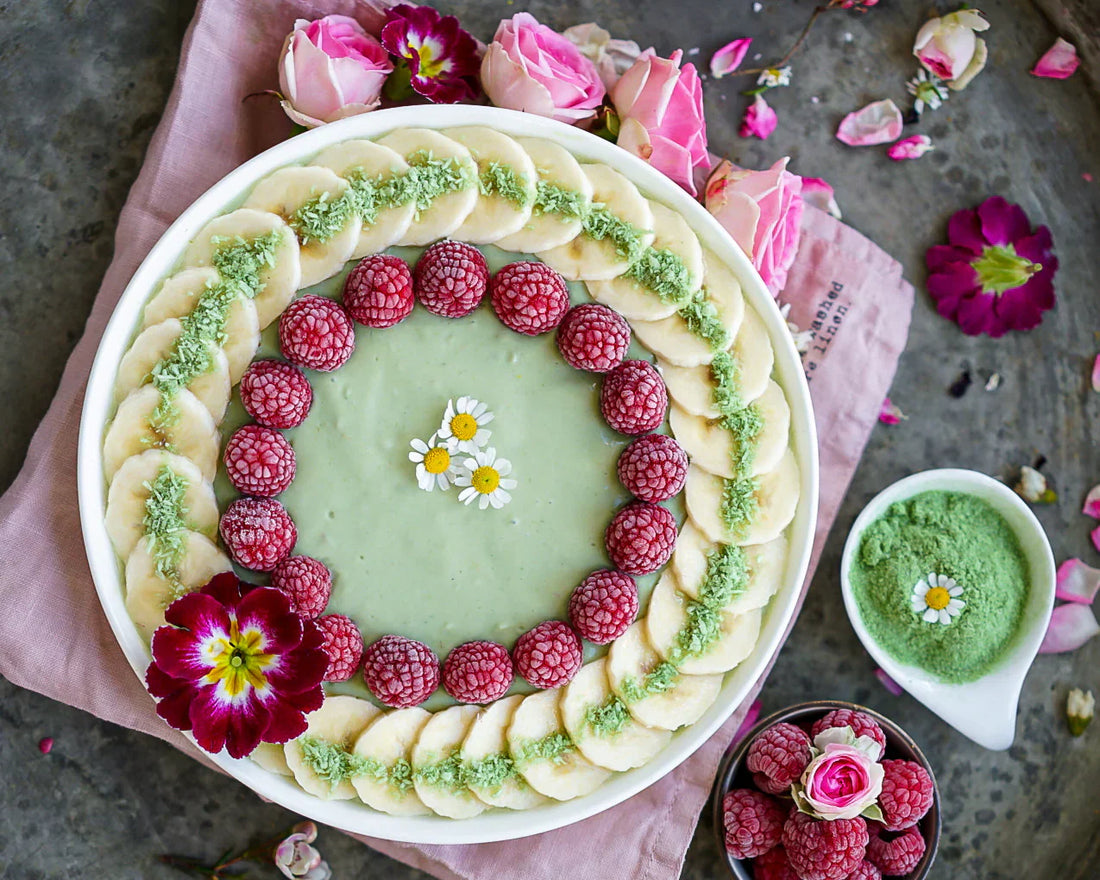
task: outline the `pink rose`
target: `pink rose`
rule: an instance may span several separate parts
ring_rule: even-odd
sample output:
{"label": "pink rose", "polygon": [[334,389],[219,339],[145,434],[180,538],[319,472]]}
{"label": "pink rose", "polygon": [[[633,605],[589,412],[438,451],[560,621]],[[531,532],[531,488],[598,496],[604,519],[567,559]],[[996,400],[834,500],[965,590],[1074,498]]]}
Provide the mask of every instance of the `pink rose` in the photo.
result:
{"label": "pink rose", "polygon": [[593,117],[606,92],[594,63],[564,36],[541,24],[530,14],[522,12],[501,22],[482,62],[481,69],[482,85],[491,102],[497,106],[534,113],[572,124]]}
{"label": "pink rose", "polygon": [[351,17],[330,15],[314,21],[298,20],[284,43],[279,68],[279,77],[283,109],[293,121],[310,128],[345,117],[367,112],[378,106],[381,87],[393,67],[386,50]]}
{"label": "pink rose", "polygon": [[[914,42],[913,53],[928,71],[941,79],[949,82],[972,79],[985,63],[986,51],[983,41],[976,37],[976,33],[989,29],[989,23],[978,10],[960,10],[944,16],[932,18],[921,27]],[[955,86],[961,89],[964,83]]]}
{"label": "pink rose", "polygon": [[812,760],[801,777],[801,790],[796,790],[795,799],[800,809],[827,820],[855,818],[874,805],[882,789],[884,773],[882,766],[856,747],[833,742],[824,745],[824,751]]}
{"label": "pink rose", "polygon": [[698,192],[693,179],[695,168],[709,166],[701,86],[695,66],[689,63],[680,68],[682,50],[676,50],[669,60],[658,57],[652,49],[647,49],[617,82],[611,92],[611,98],[621,123],[617,144],[647,161],[695,196]]}
{"label": "pink rose", "polygon": [[606,89],[611,89],[625,71],[635,62],[641,51],[637,43],[631,40],[612,39],[609,32],[592,22],[571,26],[561,34],[575,45],[582,54],[593,62]]}
{"label": "pink rose", "polygon": [[722,161],[708,179],[705,191],[705,205],[752,260],[772,294],[776,297],[786,284],[787,275],[798,248],[801,233],[802,199],[802,178],[786,170],[788,159],[784,157],[766,171],[754,171],[738,168],[727,160]]}

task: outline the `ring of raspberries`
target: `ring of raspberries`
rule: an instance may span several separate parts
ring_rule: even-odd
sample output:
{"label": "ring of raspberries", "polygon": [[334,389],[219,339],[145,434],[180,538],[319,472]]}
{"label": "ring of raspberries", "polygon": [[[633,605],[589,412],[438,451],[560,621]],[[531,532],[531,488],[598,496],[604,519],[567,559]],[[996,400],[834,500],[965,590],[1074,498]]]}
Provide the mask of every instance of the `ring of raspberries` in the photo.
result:
{"label": "ring of raspberries", "polygon": [[[662,503],[682,491],[689,459],[673,437],[651,433],[665,421],[669,399],[662,377],[648,361],[625,360],[632,336],[628,322],[613,309],[592,302],[570,307],[568,286],[560,274],[541,262],[515,262],[491,273],[479,249],[458,241],[440,241],[425,250],[413,268],[396,256],[377,254],[362,259],[347,276],[339,301],[310,293],[293,301],[278,321],[278,338],[284,360],[262,359],[252,362],[240,381],[240,400],[254,423],[239,428],[227,441],[222,459],[230,481],[242,495],[221,516],[220,533],[233,561],[244,568],[269,573],[271,585],[287,593],[298,616],[317,621],[330,662],[325,681],[345,682],[359,673],[375,697],[386,706],[401,708],[422,704],[440,685],[459,703],[486,704],[506,695],[517,675],[537,688],[558,688],[572,679],[582,664],[582,638],[600,646],[614,641],[635,621],[640,604],[634,576],[655,571],[667,562],[676,541],[676,521]],[[332,372],[347,362],[356,348],[356,324],[380,331],[404,322],[417,304],[443,318],[460,318],[473,312],[487,299],[500,322],[518,334],[533,336],[556,330],[557,350],[569,366],[601,377],[600,408],[609,428],[633,438],[617,462],[619,481],[635,498],[616,513],[604,537],[614,568],[594,571],[572,591],[566,620],[546,620],[520,637],[512,649],[491,641],[472,641],[455,647],[443,661],[424,643],[389,634],[366,646],[355,622],[341,614],[324,614],[333,590],[333,574],[319,559],[293,554],[298,532],[288,510],[275,498],[289,486],[297,470],[293,447],[282,431],[302,425],[312,408],[313,390],[306,371]]]}

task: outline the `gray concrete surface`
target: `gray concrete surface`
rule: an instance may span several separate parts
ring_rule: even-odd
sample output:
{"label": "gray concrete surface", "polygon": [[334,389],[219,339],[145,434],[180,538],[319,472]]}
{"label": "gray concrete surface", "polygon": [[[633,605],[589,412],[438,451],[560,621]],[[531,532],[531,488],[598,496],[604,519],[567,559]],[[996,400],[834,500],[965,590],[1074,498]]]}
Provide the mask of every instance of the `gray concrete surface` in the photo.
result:
{"label": "gray concrete surface", "polygon": [[[992,22],[990,66],[974,85],[924,122],[938,149],[920,161],[893,165],[879,150],[848,150],[831,137],[840,116],[870,99],[903,94],[913,33],[933,3],[886,2],[866,16],[841,13],[826,15],[796,63],[793,86],[769,96],[782,121],[768,143],[737,139],[743,81],[727,80],[705,86],[712,148],[754,168],[790,153],[795,171],[831,180],[849,222],[899,258],[920,290],[925,248],[942,239],[948,214],[996,192],[1023,205],[1034,221],[1050,224],[1061,263],[1058,306],[1037,331],[997,341],[967,338],[936,315],[926,295],[918,295],[911,338],[891,394],[910,421],[875,431],[833,533],[801,618],[763,693],[766,712],[806,698],[854,698],[887,713],[918,739],[938,770],[946,820],[935,880],[997,880],[1020,877],[1078,880],[1100,876],[1100,832],[1095,795],[1100,778],[1100,726],[1072,741],[1061,720],[1065,693],[1071,685],[1100,689],[1100,639],[1072,655],[1039,658],[1025,685],[1015,745],[1005,753],[987,752],[958,735],[909,698],[891,696],[879,686],[842,610],[837,573],[843,536],[864,502],[892,480],[918,469],[958,464],[1005,476],[1042,454],[1061,499],[1038,511],[1060,560],[1075,555],[1097,564],[1079,504],[1086,489],[1100,480],[1100,398],[1088,386],[1088,368],[1100,344],[1096,246],[1100,241],[1100,191],[1081,174],[1100,175],[1100,117],[1084,75],[1062,82],[1035,80],[1025,72],[1055,37],[1055,25],[1025,0],[995,0],[981,5]],[[110,258],[114,225],[170,88],[184,29],[194,6],[190,0],[0,2],[0,177],[5,211],[0,214],[0,402],[0,489],[14,479],[38,419],[44,413]],[[156,742],[0,681],[0,876],[21,880],[51,877],[169,878],[183,876],[155,862],[165,852],[206,857],[274,835],[295,818]],[[524,7],[559,28],[590,19],[661,51],[698,48],[697,63],[734,36],[751,35],[768,59],[778,55],[796,33],[813,3],[767,0],[757,15],[746,0],[716,4],[706,0],[495,3],[458,0],[439,4],[486,40],[500,17]],[[328,829],[319,841],[338,878],[422,876]],[[706,816],[688,854],[684,876],[693,880],[723,875]],[[1004,377],[993,394],[975,386],[960,400],[946,390],[965,365]],[[1047,6],[1067,36],[1096,9],[1092,0]],[[56,738],[48,757],[35,748],[44,735]]]}

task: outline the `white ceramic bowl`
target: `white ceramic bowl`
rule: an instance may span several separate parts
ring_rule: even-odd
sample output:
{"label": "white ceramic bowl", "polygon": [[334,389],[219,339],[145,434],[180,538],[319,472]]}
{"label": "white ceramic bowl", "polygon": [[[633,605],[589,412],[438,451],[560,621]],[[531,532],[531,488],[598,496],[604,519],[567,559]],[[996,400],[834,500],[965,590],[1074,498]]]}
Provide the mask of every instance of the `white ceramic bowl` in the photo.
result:
{"label": "white ceramic bowl", "polygon": [[[1055,594],[1055,567],[1053,554],[1043,529],[1031,510],[1011,488],[980,472],[962,469],[938,469],[920,472],[896,482],[874,497],[858,516],[846,540],[841,563],[841,580],[844,603],[851,623],[863,645],[876,662],[909,693],[952,726],[982,746],[995,750],[1007,749],[1013,742],[1018,701],[1024,678],[1037,653],[1050,619]],[[1018,538],[1028,564],[1031,588],[1020,627],[1004,657],[987,673],[975,681],[962,684],[946,684],[921,668],[899,663],[872,638],[863,623],[852,593],[849,573],[864,531],[892,504],[927,491],[949,491],[969,494],[986,502],[1003,516]]]}
{"label": "white ceramic bowl", "polygon": [[610,143],[578,129],[537,116],[493,108],[460,105],[396,108],[353,117],[298,135],[248,161],[210,188],[170,226],[131,279],[104,333],[89,379],[82,416],[78,455],[78,480],[81,521],[91,572],[107,618],[134,672],[143,679],[150,655],[125,610],[119,563],[104,527],[105,494],[101,450],[105,428],[113,412],[112,391],[117,367],[133,336],[142,307],[159,281],[171,272],[186,245],[206,222],[235,203],[261,178],[283,165],[302,163],[327,146],[351,138],[374,138],[401,127],[445,128],[462,125],[486,125],[507,134],[552,139],[584,159],[611,165],[632,180],[646,195],[679,211],[706,245],[737,272],[747,298],[763,319],[776,354],[774,373],[790,400],[792,441],[801,469],[801,502],[789,531],[790,553],[782,586],[771,603],[754,652],[728,676],[717,700],[697,723],[675,735],[667,748],[643,767],[616,775],[594,793],[579,799],[520,812],[493,811],[462,821],[433,817],[391,817],[349,801],[323,801],[307,794],[290,780],[264,770],[248,759],[234,760],[223,753],[212,758],[219,766],[258,793],[298,813],[345,830],[398,841],[446,844],[485,842],[527,836],[561,827],[614,806],[667,774],[706,741],[743,700],[777,649],[793,611],[807,568],[816,519],[818,491],[817,440],[808,389],[797,352],[770,294],[751,264],[711,215],[674,183],[646,163]]}

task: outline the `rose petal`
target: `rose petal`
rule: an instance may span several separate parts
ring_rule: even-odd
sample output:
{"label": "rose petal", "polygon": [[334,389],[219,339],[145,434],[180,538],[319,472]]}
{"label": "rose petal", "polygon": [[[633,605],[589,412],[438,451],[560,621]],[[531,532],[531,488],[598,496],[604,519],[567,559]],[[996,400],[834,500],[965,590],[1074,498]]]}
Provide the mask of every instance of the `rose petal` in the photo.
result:
{"label": "rose petal", "polygon": [[1059,37],[1051,47],[1039,60],[1030,72],[1034,76],[1046,78],[1064,79],[1072,75],[1078,67],[1080,62],[1074,45]]}
{"label": "rose petal", "polygon": [[935,149],[929,136],[920,134],[898,141],[890,146],[887,151],[888,157],[894,161],[901,161],[919,158],[927,152]]}
{"label": "rose petal", "polygon": [[1075,558],[1067,560],[1060,565],[1057,572],[1056,587],[1056,597],[1063,600],[1085,604],[1092,604],[1100,587],[1100,569],[1092,568],[1079,559]]}
{"label": "rose petal", "polygon": [[710,61],[710,73],[716,79],[728,74],[737,69],[742,62],[752,42],[751,38],[741,38],[730,42],[715,52]]}
{"label": "rose petal", "polygon": [[836,219],[842,218],[840,209],[836,201],[833,187],[827,183],[824,179],[804,177],[803,182],[802,194],[804,202],[828,213]]}
{"label": "rose petal", "polygon": [[903,688],[884,670],[877,667],[874,673],[882,685],[892,694],[899,697],[903,692]]}
{"label": "rose petal", "polygon": [[878,419],[882,423],[889,425],[895,425],[900,423],[905,417],[901,410],[891,402],[889,396],[883,400]]}
{"label": "rose petal", "polygon": [[739,132],[740,137],[757,137],[762,140],[766,140],[776,129],[778,120],[777,114],[767,103],[761,95],[756,95],[753,102],[746,109]]}
{"label": "rose petal", "polygon": [[1094,361],[1092,372],[1091,381],[1093,390],[1100,393],[1100,354],[1098,354]]}
{"label": "rose petal", "polygon": [[872,103],[844,117],[835,136],[844,143],[853,146],[864,146],[893,142],[900,136],[903,125],[902,113],[892,100],[888,99]]}
{"label": "rose petal", "polygon": [[1079,648],[1100,631],[1100,627],[1090,606],[1073,602],[1056,607],[1053,612],[1047,632],[1039,649],[1039,653],[1063,653]]}

